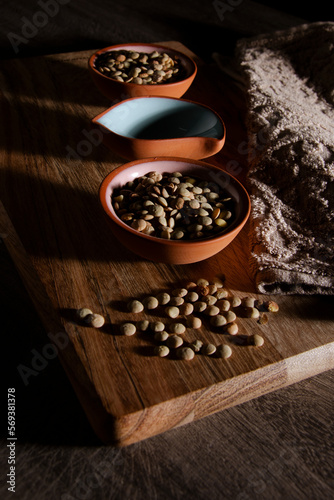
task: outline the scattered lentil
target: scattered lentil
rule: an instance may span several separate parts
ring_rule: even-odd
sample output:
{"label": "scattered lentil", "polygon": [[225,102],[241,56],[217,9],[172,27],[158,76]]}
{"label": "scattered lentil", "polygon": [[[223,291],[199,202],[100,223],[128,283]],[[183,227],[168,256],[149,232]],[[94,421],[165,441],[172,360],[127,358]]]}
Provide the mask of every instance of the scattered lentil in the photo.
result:
{"label": "scattered lentil", "polygon": [[216,351],[216,346],[215,346],[211,343],[207,343],[209,344],[204,344],[201,349],[201,353],[205,355],[209,355],[209,356],[215,353]]}
{"label": "scattered lentil", "polygon": [[81,320],[86,318],[88,315],[92,315],[94,313],[88,308],[81,308],[76,311],[76,313],[77,317]]}
{"label": "scattered lentil", "polygon": [[159,303],[156,297],[152,296],[148,296],[143,299],[143,304],[146,309],[150,310],[154,309],[158,307]]}
{"label": "scattered lentil", "polygon": [[167,332],[165,331],[159,331],[155,333],[154,338],[156,340],[160,342],[163,342],[167,340],[169,336]]}
{"label": "scattered lentil", "polygon": [[169,330],[171,333],[178,334],[183,334],[186,330],[185,324],[177,322],[175,323],[171,323],[169,326]]}
{"label": "scattered lentil", "polygon": [[250,339],[251,343],[256,346],[258,347],[263,345],[264,343],[264,339],[261,335],[257,334],[255,334],[250,337]]}
{"label": "scattered lentil", "polygon": [[154,332],[160,332],[164,331],[165,327],[164,323],[163,323],[159,321],[155,321],[150,323],[150,329]]}
{"label": "scattered lentil", "polygon": [[159,305],[164,305],[168,304],[170,300],[170,296],[169,294],[165,292],[160,292],[156,297],[158,301]]}
{"label": "scattered lentil", "polygon": [[213,316],[218,315],[220,311],[218,307],[215,305],[210,305],[205,309],[204,314],[205,314],[209,316]]}
{"label": "scattered lentil", "polygon": [[194,350],[189,347],[184,347],[177,349],[176,353],[178,358],[185,360],[191,360],[194,358],[195,354]]}
{"label": "scattered lentil", "polygon": [[224,315],[226,319],[227,324],[228,323],[231,323],[235,321],[236,319],[236,314],[232,311],[228,310],[230,311],[227,311]]}
{"label": "scattered lentil", "polygon": [[192,314],[194,309],[194,307],[192,303],[184,302],[181,306],[180,304],[179,310],[181,315],[188,316]]}
{"label": "scattered lentil", "polygon": [[179,316],[180,312],[178,307],[174,306],[168,306],[165,310],[166,314],[171,318],[175,318]]}
{"label": "scattered lentil", "polygon": [[144,310],[144,306],[143,303],[138,300],[134,299],[136,300],[131,300],[127,305],[128,310],[133,313],[138,313],[143,311]]}
{"label": "scattered lentil", "polygon": [[180,347],[183,343],[183,339],[179,336],[175,334],[171,335],[170,335],[166,341],[167,346],[170,348],[176,348]]}
{"label": "scattered lentil", "polygon": [[168,346],[164,345],[159,345],[154,348],[154,352],[157,356],[161,357],[165,357],[169,354],[170,350],[169,350]]}
{"label": "scattered lentil", "polygon": [[230,322],[232,323],[227,324],[225,328],[226,333],[228,333],[230,335],[237,335],[237,334],[239,330],[238,324],[234,322]]}
{"label": "scattered lentil", "polygon": [[120,330],[123,335],[127,336],[131,336],[135,334],[136,332],[136,327],[133,323],[127,322],[128,323],[124,323],[120,326]]}
{"label": "scattered lentil", "polygon": [[226,325],[227,321],[225,317],[225,316],[218,314],[216,316],[212,316],[210,319],[210,322],[211,326],[216,327],[220,327]]}
{"label": "scattered lentil", "polygon": [[222,358],[227,359],[232,355],[232,351],[231,347],[225,344],[222,344],[217,347],[217,355]]}
{"label": "scattered lentil", "polygon": [[139,331],[146,331],[148,329],[149,325],[150,324],[148,320],[141,320],[136,323],[136,326]]}
{"label": "scattered lentil", "polygon": [[270,312],[275,312],[275,313],[279,311],[279,307],[277,303],[273,301],[269,300],[270,301],[265,301],[263,305],[264,305],[265,309]]}
{"label": "scattered lentil", "polygon": [[197,329],[201,328],[202,324],[202,322],[200,318],[190,315],[187,319],[187,325],[188,327],[193,329]]}
{"label": "scattered lentil", "polygon": [[98,314],[93,313],[85,316],[84,321],[88,324],[94,328],[101,328],[104,324],[105,322],[104,317]]}
{"label": "scattered lentil", "polygon": [[246,307],[245,310],[246,317],[256,319],[258,319],[260,315],[260,313],[258,309],[254,307]]}

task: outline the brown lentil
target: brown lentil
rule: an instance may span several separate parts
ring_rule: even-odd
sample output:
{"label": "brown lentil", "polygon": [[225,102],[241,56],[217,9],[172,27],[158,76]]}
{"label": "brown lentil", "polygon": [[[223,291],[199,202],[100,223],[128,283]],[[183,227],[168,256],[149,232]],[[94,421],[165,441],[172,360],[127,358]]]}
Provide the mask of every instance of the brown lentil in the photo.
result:
{"label": "brown lentil", "polygon": [[258,347],[263,345],[264,343],[264,339],[261,335],[257,334],[255,334],[251,336],[250,340],[252,344]]}
{"label": "brown lentil", "polygon": [[149,327],[150,324],[148,320],[141,320],[136,323],[136,326],[139,331],[146,331]]}
{"label": "brown lentil", "polygon": [[194,358],[195,354],[194,350],[189,347],[184,347],[177,349],[176,353],[178,358],[185,360],[191,360]]}
{"label": "brown lentil", "polygon": [[263,305],[264,305],[265,309],[270,312],[277,312],[279,311],[279,307],[277,303],[273,301],[269,300],[271,301],[265,301]]}
{"label": "brown lentil", "polygon": [[85,319],[88,315],[92,315],[94,313],[88,308],[81,308],[76,311],[76,313],[77,317],[81,320]]}
{"label": "brown lentil", "polygon": [[143,304],[146,309],[150,310],[154,309],[158,307],[159,303],[156,297],[152,296],[148,296],[143,299]]}
{"label": "brown lentil", "polygon": [[205,355],[209,355],[209,356],[215,353],[216,351],[216,346],[210,343],[203,345],[201,349],[201,353]]}
{"label": "brown lentil", "polygon": [[154,336],[154,339],[160,342],[163,342],[167,340],[169,336],[167,332],[165,331],[158,331],[160,332],[156,332]]}
{"label": "brown lentil", "polygon": [[[186,182],[187,176],[178,176],[168,173],[150,176],[151,172],[141,176],[119,188],[115,190],[112,196],[112,202],[116,213],[122,221],[140,232],[157,237],[177,240],[182,239],[186,240],[213,237],[220,232],[220,227],[212,226],[212,214],[218,205],[231,205],[229,213],[233,213],[233,200],[226,201],[226,193],[218,184],[211,182],[208,195],[215,195],[211,204],[206,204],[206,210],[201,205],[202,195],[196,193],[196,189],[206,182],[199,178],[192,178],[193,183]],[[192,289],[200,295],[214,294],[218,283],[209,283],[208,279],[200,278]],[[181,296],[185,296],[188,290],[184,288],[175,290],[171,293]],[[233,215],[226,226],[233,220]]]}
{"label": "brown lentil", "polygon": [[215,305],[210,305],[205,309],[204,314],[205,314],[209,316],[213,316],[218,315],[220,311],[218,307]]}
{"label": "brown lentil", "polygon": [[179,334],[183,334],[186,330],[186,328],[184,324],[182,323],[176,322],[178,323],[172,323],[169,325],[169,329],[170,333]]}
{"label": "brown lentil", "polygon": [[176,348],[180,347],[183,343],[183,339],[179,336],[175,334],[171,335],[170,335],[166,341],[167,346],[170,348]]}
{"label": "brown lentil", "polygon": [[212,316],[210,319],[210,322],[211,326],[216,327],[220,327],[226,325],[227,321],[225,317],[225,316],[218,314],[216,316]]}
{"label": "brown lentil", "polygon": [[237,335],[237,334],[239,330],[238,324],[234,322],[230,322],[232,323],[227,324],[225,328],[226,333],[228,333],[230,335]]}
{"label": "brown lentil", "polygon": [[159,321],[155,321],[150,323],[150,329],[154,332],[160,332],[164,331],[165,327],[164,323],[163,323]]}
{"label": "brown lentil", "polygon": [[227,359],[232,355],[232,351],[231,347],[225,344],[222,344],[217,347],[217,356],[222,358]]}
{"label": "brown lentil", "polygon": [[128,310],[133,313],[138,313],[143,311],[144,310],[144,306],[143,303],[138,300],[131,300],[127,305]]}
{"label": "brown lentil", "polygon": [[128,50],[122,49],[120,50],[107,51],[97,55],[94,65],[95,69],[105,76],[118,81],[124,81],[127,83],[133,83],[150,85],[162,83],[172,83],[181,79],[187,74],[181,62],[180,58],[176,55],[171,56],[165,52],[160,53],[156,51],[151,53],[139,52],[135,52]]}
{"label": "brown lentil", "polygon": [[168,347],[165,345],[159,345],[154,348],[154,352],[157,356],[162,357],[166,357],[169,353],[170,352]]}
{"label": "brown lentil", "polygon": [[179,316],[180,312],[178,307],[174,306],[168,306],[165,310],[166,314],[171,318],[175,318]]}
{"label": "brown lentil", "polygon": [[188,327],[193,329],[197,329],[201,328],[202,324],[202,322],[200,318],[190,315],[187,319],[187,325]]}
{"label": "brown lentil", "polygon": [[179,310],[181,315],[188,316],[193,313],[194,307],[192,303],[191,303],[186,302],[181,305],[180,304]]}
{"label": "brown lentil", "polygon": [[136,332],[136,327],[133,323],[129,323],[129,322],[121,325],[120,328],[121,333],[126,336],[131,336],[135,334]]}
{"label": "brown lentil", "polygon": [[88,325],[93,327],[94,328],[101,328],[104,324],[105,322],[104,317],[98,314],[93,313],[85,316],[84,320]]}
{"label": "brown lentil", "polygon": [[227,311],[224,315],[226,319],[227,324],[228,323],[231,323],[235,321],[236,319],[236,314],[232,311]]}

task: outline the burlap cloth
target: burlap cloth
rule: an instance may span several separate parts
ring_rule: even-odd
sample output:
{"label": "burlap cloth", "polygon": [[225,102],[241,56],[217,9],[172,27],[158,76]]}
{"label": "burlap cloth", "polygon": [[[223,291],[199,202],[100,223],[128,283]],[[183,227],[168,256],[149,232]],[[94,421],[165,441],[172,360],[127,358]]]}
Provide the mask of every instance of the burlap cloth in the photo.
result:
{"label": "burlap cloth", "polygon": [[333,294],[334,272],[334,136],[333,132],[334,116],[334,22],[309,24],[259,37],[240,40],[237,49],[237,56],[245,78],[248,101],[249,159],[250,168],[248,178],[252,204],[250,235],[251,246],[250,265],[259,292],[266,293],[311,294]]}

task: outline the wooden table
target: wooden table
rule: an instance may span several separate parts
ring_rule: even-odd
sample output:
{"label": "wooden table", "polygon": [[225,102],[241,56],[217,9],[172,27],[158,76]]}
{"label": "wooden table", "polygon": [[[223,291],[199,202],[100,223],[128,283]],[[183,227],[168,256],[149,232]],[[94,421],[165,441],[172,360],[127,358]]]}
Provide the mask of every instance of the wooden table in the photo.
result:
{"label": "wooden table", "polygon": [[[98,202],[98,188],[105,175],[116,166],[125,161],[95,142],[89,134],[89,120],[110,104],[94,88],[87,73],[88,51],[26,60],[8,61],[2,80],[2,114],[6,116],[1,133],[3,141],[1,180],[1,234],[48,332],[41,354],[31,360],[31,366],[18,369],[25,384],[43,362],[57,352],[95,432],[104,443],[130,444],[301,380],[334,367],[333,314],[327,298],[279,297],[280,312],[270,318],[268,325],[262,326],[249,319],[240,320],[240,332],[247,335],[260,331],[266,340],[262,349],[237,345],[234,337],[222,339],[233,346],[233,355],[228,362],[199,355],[192,363],[173,359],[163,360],[152,356],[152,342],[138,335],[129,338],[118,335],[118,326],[123,321],[140,319],[127,312],[125,305],[128,299],[175,288],[186,281],[225,275],[230,295],[251,295],[264,301],[274,297],[257,297],[248,268],[248,236],[247,227],[228,248],[209,260],[186,266],[156,264],[137,257],[119,244],[109,230]],[[244,105],[240,91],[227,77],[218,79],[214,69],[199,63],[199,75],[186,96],[215,108],[225,120],[227,131],[227,146],[210,161],[224,169],[238,164],[239,179],[245,177],[246,165],[239,146],[245,139],[243,121]],[[105,316],[106,324],[100,331],[76,322],[74,311],[84,305]],[[222,338],[205,326],[195,335],[205,342],[221,343]],[[186,48],[174,41],[165,44],[187,52]],[[148,318],[153,320],[164,315],[161,311]],[[194,338],[194,332],[189,332],[187,340]]]}

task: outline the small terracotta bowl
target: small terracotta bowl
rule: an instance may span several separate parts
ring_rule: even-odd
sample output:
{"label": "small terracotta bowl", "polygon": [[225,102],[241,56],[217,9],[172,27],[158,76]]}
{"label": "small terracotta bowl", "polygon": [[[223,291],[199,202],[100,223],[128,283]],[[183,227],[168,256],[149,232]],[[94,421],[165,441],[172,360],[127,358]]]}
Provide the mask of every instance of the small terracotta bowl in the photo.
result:
{"label": "small terracotta bowl", "polygon": [[131,98],[116,104],[92,119],[92,126],[97,127],[102,133],[101,137],[104,144],[109,148],[128,160],[132,160],[156,156],[178,156],[201,159],[211,156],[221,150],[225,142],[226,132],[224,123],[218,114],[208,107],[188,100],[166,97],[149,97]]}
{"label": "small terracotta bowl", "polygon": [[[99,50],[90,57],[88,63],[89,70],[94,83],[103,95],[112,100],[123,100],[132,97],[152,95],[176,97],[181,97],[188,89],[192,83],[197,73],[197,65],[190,57],[178,51],[157,44],[141,43],[133,43],[131,44],[120,44],[107,47]],[[106,76],[96,69],[95,65],[97,57],[101,54],[110,51],[122,50],[120,49],[149,53],[156,51],[160,53],[166,53],[171,57],[177,57],[181,63],[184,73],[183,79],[170,83],[161,83],[153,85],[148,84],[143,85],[132,83],[120,82]]]}
{"label": "small terracotta bowl", "polygon": [[[216,254],[226,247],[237,235],[246,223],[250,213],[250,200],[247,192],[240,182],[229,174],[210,164],[200,161],[181,158],[160,157],[134,161],[123,165],[110,172],[102,182],[99,192],[100,201],[109,222],[112,231],[116,238],[127,248],[141,257],[156,262],[172,264],[188,264],[204,260]],[[235,218],[227,230],[222,234],[199,240],[169,240],[141,233],[124,223],[116,214],[113,207],[111,198],[114,190],[125,185],[129,181],[146,174],[151,171],[166,172],[178,172],[199,177],[203,179],[217,183],[228,192],[235,202]]]}

